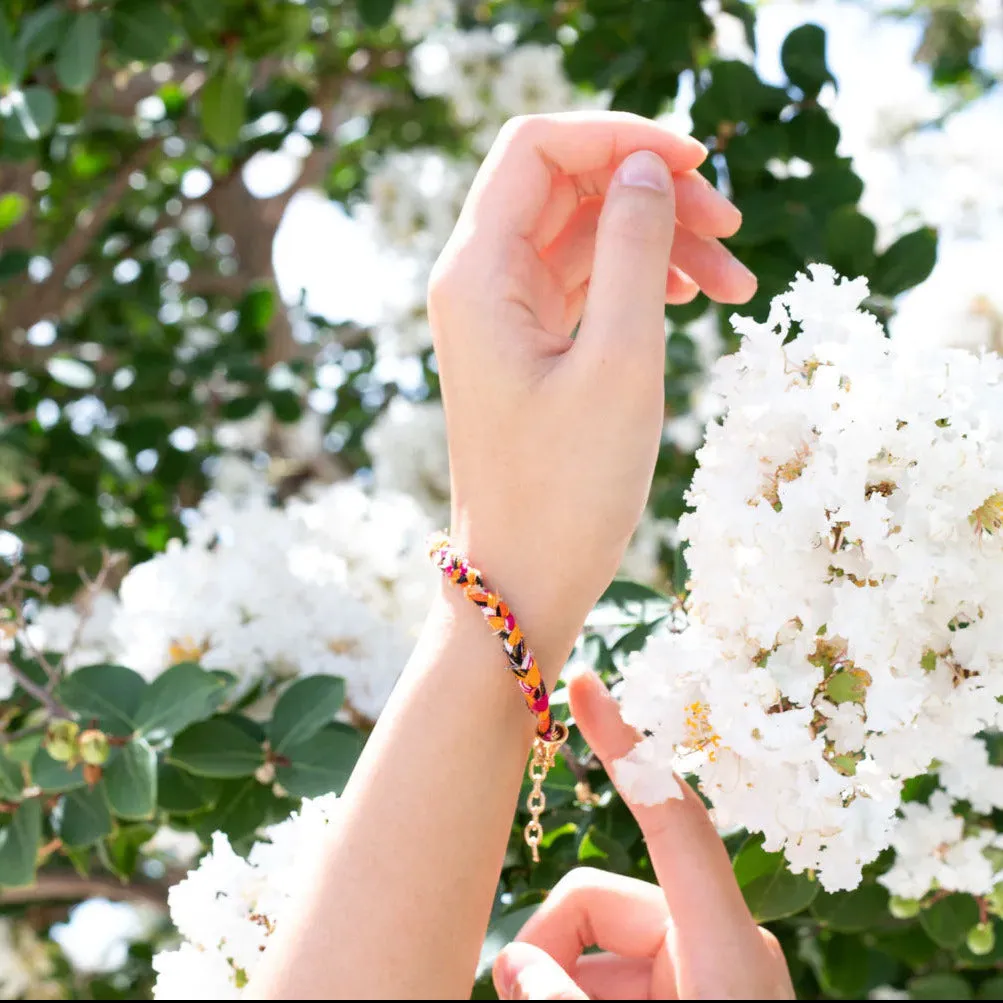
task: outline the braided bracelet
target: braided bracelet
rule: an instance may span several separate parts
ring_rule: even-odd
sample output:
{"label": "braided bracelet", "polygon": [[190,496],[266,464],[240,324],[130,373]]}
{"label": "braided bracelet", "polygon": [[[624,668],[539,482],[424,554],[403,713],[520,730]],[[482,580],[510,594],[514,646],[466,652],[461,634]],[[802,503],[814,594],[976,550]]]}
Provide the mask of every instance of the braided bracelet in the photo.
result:
{"label": "braided bracelet", "polygon": [[529,648],[512,612],[502,598],[487,587],[480,571],[455,549],[445,533],[436,533],[429,539],[429,554],[433,562],[451,582],[461,587],[466,597],[479,607],[493,632],[501,638],[502,645],[529,710],[537,717],[537,728],[528,773],[533,786],[526,802],[531,818],[524,831],[525,840],[532,852],[534,862],[539,862],[539,846],[543,833],[539,820],[546,803],[542,785],[559,749],[568,737],[567,726],[553,717],[547,690],[535,658]]}

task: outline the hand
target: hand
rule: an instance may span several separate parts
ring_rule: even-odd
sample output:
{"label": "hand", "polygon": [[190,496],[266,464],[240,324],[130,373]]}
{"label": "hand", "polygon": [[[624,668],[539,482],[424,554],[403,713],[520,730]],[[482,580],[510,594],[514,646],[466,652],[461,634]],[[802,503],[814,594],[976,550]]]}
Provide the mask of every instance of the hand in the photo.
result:
{"label": "hand", "polygon": [[755,277],[714,239],[737,231],[740,213],[694,170],[707,155],[703,145],[638,116],[613,112],[525,117],[508,122],[482,166],[454,232],[435,267],[430,284],[429,309],[447,420],[452,482],[452,536],[516,612],[552,683],[586,615],[611,579],[646,503],[664,421],[664,303],[691,300],[699,289],[721,302],[744,302],[755,292]]}
{"label": "hand", "polygon": [[[582,867],[565,876],[494,964],[494,980],[500,999],[795,999],[782,950],[772,934],[756,926],[734,878],[728,855],[698,796],[683,782],[684,798],[649,807],[627,803],[639,823],[659,885]],[[594,673],[585,672],[569,682],[572,708],[577,724],[608,771],[635,743],[639,736],[621,721],[617,704]],[[583,955],[584,949],[595,944],[607,953]]]}

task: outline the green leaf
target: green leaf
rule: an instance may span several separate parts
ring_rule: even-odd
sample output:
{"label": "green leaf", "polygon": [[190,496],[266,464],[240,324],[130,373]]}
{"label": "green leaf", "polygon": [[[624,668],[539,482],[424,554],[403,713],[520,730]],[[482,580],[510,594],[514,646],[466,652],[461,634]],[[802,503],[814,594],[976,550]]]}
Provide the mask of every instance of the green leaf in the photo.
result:
{"label": "green leaf", "polygon": [[168,4],[149,0],[118,0],[113,9],[111,35],[113,43],[125,59],[146,63],[158,62],[170,53],[178,33],[178,26],[170,14]]}
{"label": "green leaf", "polygon": [[23,54],[15,44],[5,16],[0,11],[0,89],[5,89],[19,82],[24,71],[24,63]]}
{"label": "green leaf", "polygon": [[959,975],[945,972],[923,975],[910,979],[907,985],[910,998],[920,1000],[967,1000],[972,999],[972,990],[967,981]]}
{"label": "green leaf", "polygon": [[88,846],[110,834],[114,826],[105,795],[103,783],[99,783],[92,789],[81,789],[67,794],[63,801],[62,817],[60,825],[60,837],[66,845],[73,847]]}
{"label": "green leaf", "polygon": [[238,840],[248,836],[267,821],[270,808],[278,802],[270,788],[250,778],[223,781],[220,785],[217,804],[211,811],[198,817],[196,831],[204,841],[208,842],[213,832],[222,831],[232,840]]}
{"label": "green leaf", "polygon": [[128,743],[108,762],[104,775],[104,781],[110,806],[116,815],[126,819],[141,820],[153,817],[157,802],[157,756],[144,739],[135,739]]}
{"label": "green leaf", "polygon": [[22,803],[15,812],[11,823],[0,830],[0,887],[20,887],[33,884],[35,879],[37,850],[42,836],[42,809],[39,799],[33,798]]}
{"label": "green leaf", "polygon": [[598,829],[595,825],[590,825],[584,832],[578,846],[577,858],[580,863],[620,873],[629,872],[631,865],[630,856],[621,844],[614,838]]}
{"label": "green leaf", "polygon": [[377,28],[382,26],[389,20],[395,5],[395,0],[356,0],[361,19],[367,26]]}
{"label": "green leaf", "polygon": [[762,82],[751,67],[739,61],[720,61],[712,64],[710,85],[694,100],[691,112],[694,123],[694,132],[698,135],[713,134],[721,122],[734,124],[755,122],[766,112],[777,113],[789,102],[784,89],[768,86]]}
{"label": "green leaf", "polygon": [[0,254],[0,281],[8,280],[24,273],[31,259],[31,255],[26,251],[20,248],[13,248]]}
{"label": "green leaf", "polygon": [[0,197],[0,233],[11,228],[23,218],[29,207],[28,201],[23,195],[16,193],[6,193]]}
{"label": "green leaf", "polygon": [[11,95],[11,113],[7,120],[7,131],[13,140],[25,142],[34,142],[50,133],[55,125],[57,110],[57,102],[53,93],[46,87],[34,85],[28,87],[23,91]]}
{"label": "green leaf", "polygon": [[238,329],[246,329],[254,331],[266,331],[271,323],[276,308],[275,297],[271,289],[266,286],[259,286],[252,289],[246,294],[239,307],[238,322]]}
{"label": "green leaf", "polygon": [[148,841],[155,833],[156,829],[155,825],[145,824],[124,824],[119,826],[106,844],[108,863],[115,874],[123,880],[128,881],[134,875],[140,856],[140,847]]}
{"label": "green leaf", "polygon": [[788,79],[808,97],[815,97],[827,81],[835,81],[826,63],[826,38],[824,30],[816,24],[804,24],[790,32],[781,46],[781,62]]}
{"label": "green leaf", "polygon": [[211,716],[226,688],[226,681],[207,672],[194,662],[182,662],[172,666],[146,687],[134,717],[136,730],[150,740],[156,742],[173,735],[195,722]]}
{"label": "green leaf", "polygon": [[20,799],[24,784],[20,763],[8,758],[4,750],[0,748],[0,800],[14,801]]}
{"label": "green leaf", "polygon": [[812,913],[823,925],[835,931],[847,933],[858,932],[881,925],[889,919],[888,908],[888,893],[881,885],[869,884],[848,892],[830,893],[820,892],[812,904]]}
{"label": "green leaf", "polygon": [[649,636],[659,628],[666,618],[661,617],[647,623],[642,623],[623,634],[612,647],[611,651],[613,655],[623,657],[643,649]]}
{"label": "green leaf", "polygon": [[57,1],[51,3],[29,14],[22,19],[17,41],[18,47],[26,62],[30,63],[47,55],[55,49],[63,35],[65,12]]}
{"label": "green leaf", "polygon": [[351,773],[362,747],[362,738],[352,727],[335,722],[326,726],[305,741],[289,745],[282,754],[291,762],[289,766],[281,765],[276,768],[276,779],[289,794],[301,797],[314,797],[334,790],[340,794]]}
{"label": "green leaf", "polygon": [[293,389],[283,389],[270,391],[268,396],[275,418],[282,423],[292,423],[298,421],[302,414],[302,405],[299,397]]}
{"label": "green leaf", "polygon": [[920,922],[930,939],[940,946],[946,948],[956,948],[963,943],[968,931],[979,922],[979,908],[973,897],[965,894],[957,893],[946,896],[925,909],[920,916]]}
{"label": "green leaf", "polygon": [[3,747],[3,753],[9,760],[19,763],[30,763],[40,747],[44,737],[42,733],[36,732],[8,742]]}
{"label": "green leaf", "polygon": [[783,866],[783,854],[779,852],[768,852],[763,849],[764,838],[760,833],[748,837],[734,858],[732,866],[738,886],[743,888],[759,877],[773,873]]}
{"label": "green leaf", "polygon": [[56,56],[55,69],[57,78],[64,89],[76,93],[84,93],[96,76],[101,45],[101,20],[98,14],[91,10],[71,15],[69,27],[62,39]]}
{"label": "green leaf", "polygon": [[261,746],[241,728],[230,721],[220,718],[214,718],[207,721],[195,723],[176,736],[167,760],[197,775],[222,778],[250,776],[264,763],[264,754]]}
{"label": "green leaf", "polygon": [[535,905],[516,909],[492,919],[485,937],[478,962],[476,978],[481,978],[490,973],[498,953],[508,944],[513,941],[526,922],[533,916],[539,906]]}
{"label": "green leaf", "polygon": [[756,877],[742,888],[746,902],[757,923],[768,922],[797,914],[809,906],[820,890],[818,884],[804,875],[793,875],[784,865],[773,872]]}
{"label": "green leaf", "polygon": [[109,734],[117,736],[128,736],[136,730],[135,715],[147,688],[146,682],[135,672],[125,667],[112,664],[100,664],[83,667],[69,674],[60,684],[57,691],[58,698],[66,707],[80,714],[82,728],[87,726],[96,718],[97,727]]}
{"label": "green leaf", "polygon": [[785,124],[789,154],[814,164],[819,161],[831,159],[836,156],[840,135],[840,129],[829,117],[824,109],[817,107],[808,107],[801,110]]}
{"label": "green leaf", "polygon": [[32,760],[29,769],[32,783],[47,793],[56,793],[69,791],[84,785],[82,766],[78,764],[71,770],[66,763],[55,760],[44,749],[39,748]]}
{"label": "green leaf", "polygon": [[283,754],[288,746],[301,743],[312,737],[320,728],[329,723],[344,703],[345,685],[343,680],[335,677],[313,676],[296,681],[279,698],[268,726],[268,737],[273,749]]}
{"label": "green leaf", "polygon": [[875,261],[875,252],[874,248],[877,232],[875,224],[851,205],[844,205],[834,210],[827,219],[825,233],[827,260],[839,273],[850,277],[869,273]]}
{"label": "green leaf", "polygon": [[236,143],[247,116],[245,81],[233,65],[225,65],[220,67],[204,86],[201,93],[201,122],[204,133],[209,142],[219,148],[225,149]]}
{"label": "green leaf", "polygon": [[873,270],[871,288],[873,292],[889,297],[894,297],[924,281],[930,274],[935,266],[937,254],[937,232],[929,227],[922,227],[901,237],[879,256]]}
{"label": "green leaf", "polygon": [[218,797],[219,784],[208,778],[196,776],[169,763],[161,763],[158,770],[157,797],[159,807],[170,813],[179,814],[188,814],[209,809],[215,805]]}
{"label": "green leaf", "polygon": [[657,590],[641,583],[635,582],[628,579],[617,578],[612,581],[598,601],[597,605],[606,604],[612,604],[624,610],[630,610],[638,604],[643,605],[653,602],[659,609],[659,616],[666,612],[671,602],[670,598]]}
{"label": "green leaf", "polygon": [[1003,1000],[1003,973],[989,978],[980,985],[975,998],[981,1000]]}

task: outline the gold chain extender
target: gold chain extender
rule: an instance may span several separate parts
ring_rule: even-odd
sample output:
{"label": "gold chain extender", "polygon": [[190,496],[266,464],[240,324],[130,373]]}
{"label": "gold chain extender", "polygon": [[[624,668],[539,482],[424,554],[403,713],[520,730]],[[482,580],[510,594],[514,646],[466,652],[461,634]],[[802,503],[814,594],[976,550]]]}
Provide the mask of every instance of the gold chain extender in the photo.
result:
{"label": "gold chain extender", "polygon": [[531,819],[524,829],[525,842],[530,847],[534,864],[540,861],[539,846],[543,836],[543,829],[539,819],[546,808],[546,796],[543,790],[543,784],[549,771],[553,767],[557,753],[568,737],[568,729],[562,722],[554,721],[556,737],[550,741],[539,736],[535,738],[528,768],[528,775],[532,784],[526,803]]}

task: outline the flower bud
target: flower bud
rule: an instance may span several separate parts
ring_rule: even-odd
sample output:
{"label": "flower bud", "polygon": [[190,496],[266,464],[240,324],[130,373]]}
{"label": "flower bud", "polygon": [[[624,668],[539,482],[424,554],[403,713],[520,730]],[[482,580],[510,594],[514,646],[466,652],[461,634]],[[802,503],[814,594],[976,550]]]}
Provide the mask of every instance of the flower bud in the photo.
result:
{"label": "flower bud", "polygon": [[991,922],[981,922],[968,931],[966,942],[968,948],[971,953],[980,956],[989,954],[995,949],[995,932]]}
{"label": "flower bud", "polygon": [[901,919],[909,919],[913,918],[919,914],[921,907],[920,901],[914,899],[910,899],[893,896],[889,902],[889,911],[894,918]]}
{"label": "flower bud", "polygon": [[110,750],[110,744],[107,736],[98,729],[89,729],[80,734],[78,743],[80,756],[85,763],[92,765],[102,765],[107,761]]}
{"label": "flower bud", "polygon": [[68,762],[76,755],[76,742],[80,727],[73,721],[62,719],[52,722],[47,729],[45,744],[46,751],[54,759],[61,762]]}

